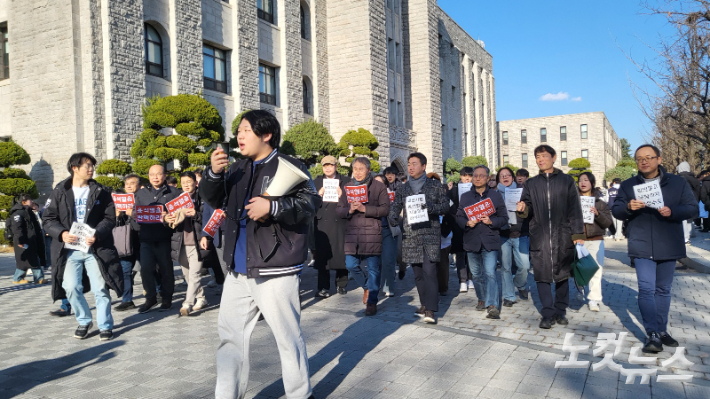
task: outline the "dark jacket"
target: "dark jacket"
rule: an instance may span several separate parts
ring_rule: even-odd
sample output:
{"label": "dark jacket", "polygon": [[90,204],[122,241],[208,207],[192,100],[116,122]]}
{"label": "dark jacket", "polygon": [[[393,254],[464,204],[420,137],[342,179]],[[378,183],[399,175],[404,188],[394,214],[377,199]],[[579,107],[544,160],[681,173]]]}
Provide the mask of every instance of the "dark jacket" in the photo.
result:
{"label": "dark jacket", "polygon": [[667,173],[663,167],[658,167],[661,171],[660,185],[663,197],[664,205],[671,209],[670,217],[662,217],[657,209],[645,208],[634,211],[628,209],[629,200],[635,199],[634,186],[646,183],[640,174],[622,182],[620,190],[612,208],[612,213],[616,219],[627,220],[628,255],[633,258],[653,259],[657,261],[676,260],[686,257],[682,221],[698,217],[699,210],[698,205],[689,184],[681,177]]}
{"label": "dark jacket", "polygon": [[[135,195],[135,206],[162,205],[163,211],[167,211],[165,204],[178,197],[183,191],[165,184],[157,190],[150,185],[138,190]],[[171,239],[173,231],[166,223],[142,223],[139,234],[140,240],[149,242],[160,241],[167,241]]]}
{"label": "dark jacket", "polygon": [[204,209],[203,204],[198,192],[195,192],[191,197],[195,210],[195,216],[191,217],[186,217],[183,222],[176,226],[171,239],[171,257],[174,262],[179,262],[181,248],[183,244],[185,225],[187,223],[192,223],[192,229],[195,246],[198,250],[197,252],[199,261],[203,260],[199,245],[202,234],[201,235],[203,223],[202,225],[203,218],[202,213]]}
{"label": "dark jacket", "polygon": [[431,262],[438,262],[440,258],[441,234],[439,216],[447,213],[450,208],[450,201],[442,184],[437,180],[427,178],[419,194],[425,195],[429,221],[412,226],[407,222],[406,207],[406,198],[414,194],[411,185],[407,183],[403,184],[396,190],[394,202],[390,204],[389,221],[390,226],[402,226],[403,239],[402,244],[402,263],[423,263],[425,252]]}
{"label": "dark jacket", "polygon": [[[277,198],[271,197],[271,214],[264,223],[247,219],[246,227],[247,239],[246,243],[247,251],[246,258],[247,274],[249,278],[282,276],[300,273],[307,256],[308,227],[321,201],[310,178],[292,189],[287,195]],[[240,229],[239,218],[247,216],[244,208],[247,193],[252,192],[251,197],[260,196],[266,189],[270,181],[275,176],[281,158],[297,167],[306,174],[310,176],[302,162],[275,151],[253,169],[253,161],[249,159],[241,159],[234,162],[227,173],[216,175],[208,168],[199,186],[200,197],[214,208],[221,208],[226,211],[227,217],[222,227],[224,234],[224,259],[227,269],[225,273],[234,268],[234,251]]]}
{"label": "dark jacket", "polygon": [[530,246],[530,262],[533,268],[535,281],[548,283],[562,281],[569,278],[571,273],[571,265],[574,259],[574,240],[584,239],[583,217],[577,187],[573,178],[558,169],[554,169],[553,173],[546,174],[542,173],[526,181],[521,199],[526,205],[525,211],[518,214],[524,218],[530,218],[529,228]]}
{"label": "dark jacket", "polygon": [[[318,269],[337,270],[346,270],[345,263],[345,231],[348,221],[338,216],[336,210],[338,206],[338,202],[322,202],[313,221],[313,233],[314,249],[313,254],[315,261],[315,267]],[[339,179],[339,185],[344,194],[344,187],[350,180],[350,178],[336,173],[335,178]],[[323,181],[326,176],[320,175],[313,181],[318,192],[323,186]]]}
{"label": "dark jacket", "polygon": [[690,172],[681,172],[677,175],[684,178],[688,182],[695,197],[697,203],[700,199],[700,194],[702,183]]}
{"label": "dark jacket", "polygon": [[586,239],[593,237],[597,237],[601,240],[606,233],[606,229],[610,227],[613,221],[612,222],[611,210],[605,201],[599,197],[598,192],[595,196],[595,207],[598,213],[594,218],[594,223],[590,224],[584,224],[585,235]]}
{"label": "dark jacket", "polygon": [[702,179],[701,184],[700,196],[700,200],[704,205],[706,210],[710,210],[710,176],[707,176]]}
{"label": "dark jacket", "polygon": [[[90,253],[94,255],[100,267],[103,279],[109,288],[114,290],[117,296],[123,295],[123,271],[113,241],[112,229],[115,225],[115,208],[110,191],[91,179],[88,184],[90,188],[87,203],[84,223],[96,230],[95,235],[96,241],[90,248]],[[71,177],[57,184],[51,195],[42,218],[44,230],[52,237],[51,253],[52,259],[52,300],[66,299],[66,294],[62,286],[68,250],[63,247],[62,233],[70,230],[72,224],[76,219]],[[82,284],[85,292],[92,290],[85,269]]]}
{"label": "dark jacket", "polygon": [[613,204],[618,193],[619,188],[616,187],[615,188],[613,184],[607,191],[608,196],[608,200],[607,204],[610,209]]}
{"label": "dark jacket", "polygon": [[[481,194],[476,191],[475,187],[470,191],[462,195],[460,204],[457,210],[457,223],[460,228],[464,230],[463,247],[465,251],[480,252],[481,250],[492,251],[499,251],[501,246],[500,233],[500,229],[508,224],[508,219],[507,210],[502,195],[498,192],[486,186],[485,191]],[[472,228],[467,226],[468,218],[464,210],[467,207],[475,204],[488,198],[490,198],[495,208],[495,213],[489,216],[492,223],[490,226],[480,221]]]}
{"label": "dark jacket", "polygon": [[[451,243],[452,243],[450,251],[452,253],[459,253],[464,251],[463,244],[464,229],[460,228],[456,220],[456,216],[459,204],[459,189],[458,184],[455,183],[451,189],[446,189],[447,196],[451,202],[449,210],[444,217],[444,222],[451,227],[452,236]],[[441,236],[445,237],[449,234],[443,236],[443,231]]]}
{"label": "dark jacket", "polygon": [[[364,204],[365,212],[349,213],[350,205],[345,194],[340,196],[337,211],[338,217],[348,220],[345,232],[345,255],[380,255],[382,251],[382,218],[388,216],[390,204],[386,186],[372,177],[367,184],[368,190],[368,203]],[[360,184],[353,180],[345,186],[356,186]]]}
{"label": "dark jacket", "polygon": [[[24,206],[19,202],[10,209],[9,214],[10,226],[5,227],[11,229],[13,236],[13,246],[16,262],[16,268],[25,271],[31,268],[38,268],[46,264],[46,258],[44,238],[43,232],[36,215],[29,206]],[[27,248],[22,248],[19,246],[27,246]]]}

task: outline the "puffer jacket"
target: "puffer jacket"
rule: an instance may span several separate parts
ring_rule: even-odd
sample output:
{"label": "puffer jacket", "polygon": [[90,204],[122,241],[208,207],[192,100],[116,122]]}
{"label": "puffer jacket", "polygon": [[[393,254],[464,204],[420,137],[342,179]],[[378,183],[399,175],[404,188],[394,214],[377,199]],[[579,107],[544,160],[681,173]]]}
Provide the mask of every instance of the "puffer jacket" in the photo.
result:
{"label": "puffer jacket", "polygon": [[525,211],[518,214],[523,218],[530,218],[529,228],[530,246],[530,262],[533,268],[535,281],[549,283],[562,281],[569,278],[571,274],[571,265],[574,259],[574,240],[584,240],[584,227],[582,211],[576,184],[573,178],[557,168],[551,173],[542,173],[526,181],[521,199],[526,205]]}
{"label": "puffer jacket", "polygon": [[[380,255],[382,251],[382,218],[388,215],[390,204],[386,186],[377,180],[371,178],[367,184],[368,190],[368,203],[364,204],[365,212],[356,211],[353,215],[349,213],[350,205],[344,192],[340,197],[336,211],[339,218],[347,220],[344,239],[345,255]],[[357,186],[357,181],[353,180],[345,186]]]}
{"label": "puffer jacket", "polygon": [[606,202],[596,192],[595,199],[595,207],[599,213],[594,218],[594,223],[590,224],[584,224],[585,236],[585,240],[596,236],[598,240],[602,240],[604,235],[606,234],[606,229],[610,227],[613,222],[610,209]]}
{"label": "puffer jacket", "polygon": [[430,221],[413,225],[408,224],[405,206],[407,197],[415,194],[409,183],[402,184],[396,191],[394,202],[390,205],[389,220],[390,226],[403,226],[402,257],[402,263],[423,263],[425,252],[431,262],[438,262],[440,258],[441,242],[441,230],[439,216],[445,215],[450,210],[450,200],[443,185],[438,180],[427,178],[419,194],[425,194],[427,210]]}
{"label": "puffer jacket", "polygon": [[191,222],[195,247],[198,248],[197,254],[199,262],[203,260],[203,254],[199,247],[199,243],[201,238],[202,226],[202,215],[204,208],[202,200],[201,200],[198,192],[191,195],[196,214],[192,217],[186,217],[183,222],[178,225],[175,229],[171,239],[171,257],[174,262],[179,262],[181,248],[183,244],[185,224]]}
{"label": "puffer jacket", "polygon": [[668,217],[662,217],[658,210],[650,208],[644,208],[634,211],[628,210],[628,203],[635,198],[634,186],[646,183],[640,174],[622,182],[619,192],[612,207],[612,213],[616,219],[627,221],[628,255],[633,258],[651,259],[660,261],[681,259],[686,256],[682,221],[697,218],[699,211],[699,207],[689,184],[681,177],[666,172],[664,168],[660,166],[660,184],[664,205],[670,208],[672,214]]}
{"label": "puffer jacket", "polygon": [[[23,204],[19,202],[10,209],[9,214],[10,226],[5,226],[13,232],[13,246],[16,262],[16,268],[25,271],[31,268],[38,268],[46,264],[46,254],[45,249],[44,236],[37,217],[30,207],[21,205]],[[26,246],[26,248],[21,247]]]}
{"label": "puffer jacket", "polygon": [[[84,223],[96,230],[95,235],[96,240],[89,250],[97,261],[103,278],[108,287],[116,292],[117,297],[122,295],[124,285],[122,269],[117,252],[114,246],[112,230],[115,225],[115,208],[110,191],[93,180],[89,180],[90,189],[86,206],[85,219]],[[57,184],[51,195],[42,217],[44,230],[52,237],[51,253],[52,261],[52,297],[54,301],[66,298],[66,293],[62,286],[68,251],[64,246],[62,239],[62,233],[71,229],[71,225],[76,219],[75,213],[74,196],[72,188],[72,177]],[[82,280],[84,292],[90,291],[91,287],[85,269]]]}

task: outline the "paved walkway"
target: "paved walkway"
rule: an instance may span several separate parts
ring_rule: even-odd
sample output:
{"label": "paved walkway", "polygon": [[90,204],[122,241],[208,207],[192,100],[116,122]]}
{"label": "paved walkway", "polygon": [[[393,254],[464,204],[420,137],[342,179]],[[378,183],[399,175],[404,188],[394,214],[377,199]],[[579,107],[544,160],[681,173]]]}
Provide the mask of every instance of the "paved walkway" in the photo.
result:
{"label": "paved walkway", "polygon": [[[599,313],[590,312],[573,294],[568,327],[540,331],[537,300],[522,301],[511,308],[503,308],[500,320],[491,321],[475,309],[475,292],[459,294],[452,269],[449,296],[442,297],[438,326],[425,325],[412,314],[418,304],[411,271],[397,285],[395,298],[382,299],[377,316],[365,318],[361,292],[351,280],[348,293],[323,300],[314,299],[316,272],[310,269],[304,271],[302,286],[303,310],[302,325],[307,341],[314,392],[317,398],[646,398],[710,398],[710,276],[679,266],[674,285],[669,332],[685,346],[692,366],[661,368],[659,363],[673,355],[668,348],[653,367],[659,375],[693,375],[692,382],[657,382],[654,376],[649,384],[625,384],[626,377],[610,370],[593,371],[591,366],[575,369],[554,369],[555,362],[569,357],[561,349],[566,332],[575,334],[574,344],[595,344],[597,333],[629,332],[625,345],[614,360],[626,369],[642,367],[628,363],[628,353],[643,338],[636,298],[636,279],[625,252],[625,242],[608,241],[603,285],[604,303]],[[11,279],[15,259],[5,256],[0,257],[0,302],[4,311],[0,322],[0,398],[213,398],[217,336],[218,294],[208,288],[208,299],[213,305],[197,316],[178,317],[177,313],[183,293],[179,292],[172,312],[159,313],[114,312],[116,339],[101,343],[95,331],[86,341],[70,338],[77,324],[73,318],[52,318],[46,313],[58,306],[51,303],[49,286],[12,286]],[[257,325],[252,340],[252,368],[248,398],[278,398],[283,396],[280,367],[274,339],[265,321]],[[589,350],[578,359],[600,362]]]}

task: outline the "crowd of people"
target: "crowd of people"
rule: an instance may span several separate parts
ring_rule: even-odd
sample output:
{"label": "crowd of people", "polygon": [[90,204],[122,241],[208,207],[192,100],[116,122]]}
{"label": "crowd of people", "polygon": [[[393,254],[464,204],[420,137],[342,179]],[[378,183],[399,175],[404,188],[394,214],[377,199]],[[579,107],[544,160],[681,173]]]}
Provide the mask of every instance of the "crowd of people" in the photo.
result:
{"label": "crowd of people", "polygon": [[[272,329],[279,349],[286,397],[312,398],[307,353],[300,322],[299,278],[311,252],[317,275],[316,299],[330,298],[332,277],[337,295],[346,295],[349,278],[361,289],[365,316],[377,315],[378,300],[397,295],[396,285],[411,267],[419,299],[415,313],[426,323],[436,324],[440,296],[449,294],[449,269],[455,269],[459,294],[475,291],[478,309],[489,319],[500,319],[502,311],[530,298],[532,280],[542,306],[539,328],[546,329],[575,322],[566,319],[576,248],[583,245],[599,266],[586,287],[579,287],[590,310],[598,313],[603,297],[604,239],[626,239],[638,279],[638,304],[648,337],[642,351],[652,354],[679,344],[666,331],[676,259],[685,257],[688,228],[710,198],[710,174],[693,177],[687,164],[680,164],[677,176],[663,169],[660,150],[651,145],[641,145],[634,154],[639,174],[625,181],[615,180],[606,192],[601,191],[592,172],[581,173],[577,180],[554,167],[557,152],[546,144],[533,151],[540,172],[532,177],[527,170],[502,167],[493,175],[486,165],[462,168],[460,183],[445,182],[434,172],[427,173],[427,157],[420,153],[409,154],[406,174],[391,166],[378,175],[372,172],[370,159],[359,157],[351,161],[352,177],[338,174],[336,158],[328,155],[321,160],[323,174],[314,180],[306,178],[280,197],[265,194],[281,164],[287,163],[309,177],[304,163],[279,152],[280,127],[275,117],[266,111],[246,112],[236,134],[242,158],[231,163],[222,148],[212,152],[210,166],[204,171],[181,173],[178,188],[169,181],[163,165],[151,166],[148,183],[142,186],[139,175],[125,175],[123,193],[134,194],[135,206],[160,206],[159,223],[143,223],[136,215],[136,208],[116,209],[110,190],[92,180],[96,159],[88,153],[73,154],[66,165],[70,176],[55,187],[39,217],[29,196],[21,196],[8,217],[17,263],[16,283],[22,283],[29,269],[38,283],[45,282],[41,266],[52,264],[52,298],[63,303],[52,315],[67,316],[74,312],[78,325],[74,337],[85,339],[94,323],[84,292],[94,292],[100,340],[114,337],[110,289],[122,298],[113,311],[134,310],[134,269],[138,263],[145,301],[136,310],[141,313],[171,310],[175,288],[174,264],[180,264],[187,291],[178,313],[185,317],[208,306],[202,279],[209,268],[221,293],[218,327],[216,398],[244,397],[249,379],[249,336],[262,315]],[[635,186],[657,182],[664,205],[654,208],[637,199]],[[186,192],[194,206],[169,212],[166,205]],[[204,228],[217,212],[224,212],[224,222],[214,235]],[[591,219],[585,217],[581,203],[584,197],[592,197]],[[84,237],[72,233],[75,222],[89,227],[91,232]],[[702,232],[710,227],[705,213]],[[73,249],[82,242],[89,250]]]}

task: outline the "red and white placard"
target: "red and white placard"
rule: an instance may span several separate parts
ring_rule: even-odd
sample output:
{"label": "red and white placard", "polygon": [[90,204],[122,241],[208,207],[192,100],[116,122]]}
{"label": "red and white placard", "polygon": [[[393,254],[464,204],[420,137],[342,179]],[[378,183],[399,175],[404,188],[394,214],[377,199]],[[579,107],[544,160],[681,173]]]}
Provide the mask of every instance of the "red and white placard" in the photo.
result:
{"label": "red and white placard", "polygon": [[131,194],[118,194],[114,193],[112,196],[114,203],[116,209],[120,211],[125,211],[133,208],[135,204],[134,194],[130,193]]}
{"label": "red and white placard", "polygon": [[469,220],[480,220],[484,216],[489,216],[495,213],[495,208],[490,198],[484,200],[477,203],[464,208],[464,210]]}
{"label": "red and white placard", "polygon": [[163,209],[162,205],[151,205],[147,206],[136,206],[136,209],[134,215],[136,222],[141,223],[162,223],[161,217]]}
{"label": "red and white placard", "polygon": [[189,193],[184,192],[173,200],[166,203],[166,208],[171,216],[176,210],[181,209],[194,208],[194,205],[190,197]]}
{"label": "red and white placard", "polygon": [[367,185],[363,185],[353,186],[345,186],[346,193],[347,199],[349,203],[355,202],[366,203],[368,202],[368,198]]}
{"label": "red and white placard", "polygon": [[217,232],[221,225],[224,221],[226,217],[224,213],[221,209],[215,210],[203,229],[209,235],[214,238]]}

